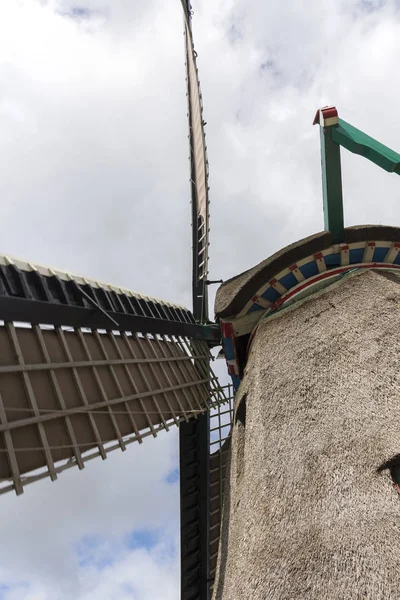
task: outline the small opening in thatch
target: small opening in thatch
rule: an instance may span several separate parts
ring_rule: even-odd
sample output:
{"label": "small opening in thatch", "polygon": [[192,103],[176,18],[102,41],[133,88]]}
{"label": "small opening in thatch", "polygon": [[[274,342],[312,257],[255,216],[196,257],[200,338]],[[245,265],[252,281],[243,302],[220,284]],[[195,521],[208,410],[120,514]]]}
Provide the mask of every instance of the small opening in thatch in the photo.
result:
{"label": "small opening in thatch", "polygon": [[245,441],[246,413],[247,395],[244,395],[240,400],[238,408],[236,412],[235,422],[236,446],[237,450],[236,459],[237,469],[236,467],[237,480],[241,477],[244,471],[244,463]]}
{"label": "small opening in thatch", "polygon": [[400,494],[400,454],[397,454],[387,461],[383,463],[378,467],[377,472],[380,473],[383,471],[388,470],[390,474],[393,484],[398,493]]}
{"label": "small opening in thatch", "polygon": [[245,428],[246,422],[246,405],[247,395],[244,395],[241,399],[237,410],[235,419],[235,423],[236,425],[239,421]]}

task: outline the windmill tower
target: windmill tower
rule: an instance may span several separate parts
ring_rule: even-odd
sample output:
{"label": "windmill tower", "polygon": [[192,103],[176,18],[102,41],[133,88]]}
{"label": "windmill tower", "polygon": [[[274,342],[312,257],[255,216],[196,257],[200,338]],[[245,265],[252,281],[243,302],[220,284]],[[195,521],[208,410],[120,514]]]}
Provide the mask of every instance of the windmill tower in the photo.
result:
{"label": "windmill tower", "polygon": [[[90,279],[5,256],[0,257],[0,492],[23,493],[27,484],[48,477],[54,481],[69,467],[84,468],[87,461],[126,447],[178,424],[180,436],[181,542],[181,599],[316,597],[355,597],[354,589],[368,597],[396,597],[397,574],[396,501],[387,472],[397,481],[395,331],[400,235],[396,228],[366,227],[343,229],[339,145],[365,156],[390,172],[398,170],[399,156],[339,119],[334,108],[318,112],[322,143],[325,231],[283,250],[220,288],[216,303],[217,322],[209,320],[207,291],[209,231],[208,170],[201,96],[192,37],[190,4],[183,0],[189,128],[193,266],[193,310]],[[210,368],[211,349],[222,343],[233,386],[221,386]],[[224,440],[223,425],[231,420],[231,387],[237,391],[232,436]],[[376,323],[363,321],[359,314],[377,314]],[[357,389],[353,404],[342,401]],[[312,347],[298,343],[304,338],[313,342]],[[332,316],[333,306],[344,306]],[[334,532],[348,530],[347,538]],[[344,450],[335,462],[336,450]]]}
{"label": "windmill tower", "polygon": [[398,423],[400,415],[400,388],[397,332],[400,301],[400,227],[372,226],[344,227],[340,162],[340,146],[362,156],[391,173],[400,174],[400,155],[340,119],[334,106],[319,110],[313,124],[320,124],[325,231],[288,246],[255,267],[221,285],[216,298],[216,313],[221,323],[225,350],[237,391],[217,571],[213,596],[214,600],[305,598],[316,599],[397,598],[400,567],[399,516],[400,466]]}

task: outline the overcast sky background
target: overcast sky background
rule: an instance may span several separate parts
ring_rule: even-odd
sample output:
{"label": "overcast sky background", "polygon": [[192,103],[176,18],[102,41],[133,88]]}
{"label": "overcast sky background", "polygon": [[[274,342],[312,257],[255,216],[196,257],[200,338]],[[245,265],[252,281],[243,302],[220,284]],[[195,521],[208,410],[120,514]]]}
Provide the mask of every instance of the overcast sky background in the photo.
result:
{"label": "overcast sky background", "polygon": [[[190,306],[190,205],[182,13],[180,0],[2,0],[0,6],[0,252],[75,272]],[[289,2],[254,0],[193,0],[193,25],[204,103],[211,182],[211,278],[227,278],[253,265],[286,244],[323,228],[318,130],[311,125],[317,107],[334,103],[344,119],[400,152],[400,122],[398,118],[400,34],[400,4],[394,0],[296,0]],[[176,600],[179,596],[179,494],[177,482],[177,434],[176,430],[100,460],[88,463],[86,470],[65,472],[56,483],[42,482],[28,487],[19,499],[11,494],[0,497],[0,600]],[[346,224],[374,223],[400,225],[400,180],[360,158],[342,153]]]}

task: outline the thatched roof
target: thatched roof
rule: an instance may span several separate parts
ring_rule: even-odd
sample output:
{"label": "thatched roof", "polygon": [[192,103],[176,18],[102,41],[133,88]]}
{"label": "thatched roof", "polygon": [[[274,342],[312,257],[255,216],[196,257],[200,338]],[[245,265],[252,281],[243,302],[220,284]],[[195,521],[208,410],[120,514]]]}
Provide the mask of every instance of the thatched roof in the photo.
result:
{"label": "thatched roof", "polygon": [[233,430],[230,483],[227,487],[218,570],[213,600],[352,600],[359,598],[395,600],[400,597],[400,499],[387,471],[377,473],[379,466],[400,451],[400,288],[398,275],[366,271],[350,277],[260,324],[237,398],[246,396],[246,418],[243,426],[243,413]]}

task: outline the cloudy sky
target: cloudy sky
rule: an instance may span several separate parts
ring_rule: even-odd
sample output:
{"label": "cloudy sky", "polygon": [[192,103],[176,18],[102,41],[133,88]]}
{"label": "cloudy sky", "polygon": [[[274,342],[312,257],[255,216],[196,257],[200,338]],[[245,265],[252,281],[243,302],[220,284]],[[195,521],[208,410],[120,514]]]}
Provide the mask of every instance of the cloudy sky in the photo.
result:
{"label": "cloudy sky", "polygon": [[[0,252],[107,281],[190,306],[190,207],[182,13],[179,0],[0,0]],[[311,125],[317,107],[334,103],[344,119],[400,152],[400,123],[398,117],[400,34],[400,4],[394,0],[295,0],[291,2],[254,0],[193,0],[195,41],[203,93],[211,180],[211,277],[225,279],[253,265],[286,244],[323,228],[318,130]],[[98,462],[92,461],[83,472],[65,472],[56,483],[42,482],[27,488],[22,498],[8,495],[0,497],[0,600],[106,600],[110,599],[175,600],[179,597],[179,496],[177,482],[177,432],[171,432]],[[400,224],[400,180],[355,156],[342,154],[346,224],[375,223]]]}

